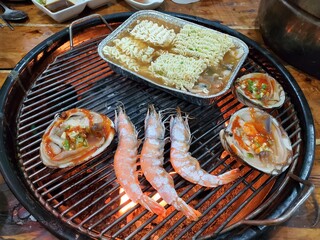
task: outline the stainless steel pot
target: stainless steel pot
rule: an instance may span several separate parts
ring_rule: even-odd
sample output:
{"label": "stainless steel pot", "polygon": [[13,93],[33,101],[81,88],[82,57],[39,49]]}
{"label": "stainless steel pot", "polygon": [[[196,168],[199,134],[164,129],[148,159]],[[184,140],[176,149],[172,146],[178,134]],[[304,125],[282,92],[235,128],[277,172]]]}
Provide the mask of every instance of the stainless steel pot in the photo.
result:
{"label": "stainless steel pot", "polygon": [[283,59],[290,64],[320,79],[320,4],[319,0],[261,0],[258,13],[259,19],[258,18],[261,33],[266,44],[273,50]]}

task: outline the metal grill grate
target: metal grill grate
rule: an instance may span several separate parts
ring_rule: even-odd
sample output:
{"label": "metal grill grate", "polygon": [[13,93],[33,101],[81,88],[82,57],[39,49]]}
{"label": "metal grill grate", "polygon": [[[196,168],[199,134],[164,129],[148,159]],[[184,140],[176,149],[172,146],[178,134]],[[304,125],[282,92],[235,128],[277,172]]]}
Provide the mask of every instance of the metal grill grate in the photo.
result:
{"label": "metal grill grate", "polygon": [[[140,239],[197,238],[214,235],[231,226],[253,211],[260,212],[268,206],[276,196],[275,193],[266,197],[272,190],[272,186],[284,185],[287,181],[282,177],[278,178],[266,175],[244,166],[224,153],[219,140],[219,132],[225,125],[232,113],[243,106],[229,92],[208,107],[200,107],[181,100],[166,93],[137,83],[112,72],[107,63],[99,58],[96,49],[103,36],[90,40],[57,57],[36,80],[30,89],[22,105],[17,131],[18,135],[19,160],[26,180],[40,202],[57,217],[91,237],[109,237],[117,239],[130,238]],[[139,131],[139,138],[143,139],[143,123],[147,108],[152,102],[158,110],[172,109],[166,115],[178,106],[190,116],[189,122],[193,138],[191,148],[192,155],[198,159],[202,167],[208,171],[217,174],[238,166],[243,170],[243,176],[233,183],[212,189],[208,189],[194,185],[174,174],[175,187],[182,198],[204,214],[198,222],[188,221],[182,214],[167,206],[168,214],[163,220],[139,206],[133,207],[120,217],[118,213],[121,208],[129,204],[129,200],[120,205],[120,199],[124,194],[119,192],[119,187],[113,171],[113,154],[116,148],[116,138],[106,151],[87,163],[68,169],[49,169],[42,164],[39,157],[39,147],[42,135],[57,113],[72,108],[84,108],[103,113],[113,120],[115,107],[120,104],[124,105],[127,113]],[[299,158],[301,142],[299,122],[293,105],[288,97],[283,108],[271,112],[282,124],[288,133],[293,144],[294,162]],[[258,62],[253,48],[239,75],[255,71],[269,71],[268,67]],[[139,177],[145,193],[153,197],[156,192],[147,182],[144,177]],[[166,145],[164,168],[169,172],[173,171],[168,159],[169,145]]]}

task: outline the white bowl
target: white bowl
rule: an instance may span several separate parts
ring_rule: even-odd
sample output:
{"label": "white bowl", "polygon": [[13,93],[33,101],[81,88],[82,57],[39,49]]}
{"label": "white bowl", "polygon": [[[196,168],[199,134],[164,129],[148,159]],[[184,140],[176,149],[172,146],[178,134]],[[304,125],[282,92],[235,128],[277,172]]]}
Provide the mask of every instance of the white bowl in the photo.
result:
{"label": "white bowl", "polygon": [[87,5],[90,9],[95,9],[102,6],[108,4],[106,3],[110,2],[110,0],[88,0]]}
{"label": "white bowl", "polygon": [[138,10],[149,10],[154,9],[160,6],[164,1],[165,0],[144,0],[144,3],[139,2],[134,0],[125,0],[130,6]]}
{"label": "white bowl", "polygon": [[88,0],[68,0],[73,3],[74,3],[74,5],[64,9],[56,12],[52,12],[43,5],[41,4],[36,0],[32,0],[32,1],[36,6],[39,9],[48,15],[53,19],[58,22],[63,22],[70,19],[75,17],[81,13],[83,11],[87,4]]}

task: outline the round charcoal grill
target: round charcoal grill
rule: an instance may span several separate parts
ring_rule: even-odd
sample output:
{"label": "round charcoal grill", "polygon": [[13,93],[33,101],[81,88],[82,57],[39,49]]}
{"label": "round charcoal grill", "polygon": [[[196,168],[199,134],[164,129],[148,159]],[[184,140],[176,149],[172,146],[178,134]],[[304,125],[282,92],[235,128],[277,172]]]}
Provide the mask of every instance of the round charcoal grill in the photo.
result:
{"label": "round charcoal grill", "polygon": [[[219,132],[227,123],[233,112],[243,107],[234,97],[230,91],[209,106],[197,106],[159,90],[151,88],[114,73],[104,61],[97,55],[97,45],[111,30],[96,15],[71,24],[69,28],[54,35],[27,54],[12,71],[1,90],[1,136],[0,140],[1,156],[0,166],[6,181],[13,192],[30,213],[34,215],[45,227],[60,238],[165,239],[186,239],[225,238],[238,237],[244,239],[255,237],[267,230],[269,225],[276,224],[288,219],[313,191],[313,185],[307,181],[314,160],[314,127],[309,107],[298,85],[288,72],[265,50],[249,39],[239,33],[217,23],[191,16],[171,13],[176,16],[235,36],[246,42],[250,49],[249,55],[238,75],[256,71],[266,72],[276,78],[285,89],[287,98],[283,107],[269,112],[279,120],[291,139],[294,152],[294,161],[286,172],[277,177],[267,175],[243,165],[224,152],[219,139]],[[124,193],[120,192],[113,170],[113,156],[117,142],[116,138],[107,150],[87,163],[68,169],[49,169],[42,164],[39,157],[39,146],[42,135],[56,114],[71,108],[85,108],[103,113],[113,119],[116,106],[122,105],[139,131],[139,138],[143,139],[143,122],[149,104],[154,104],[158,110],[167,110],[166,118],[178,106],[191,117],[189,121],[193,138],[191,148],[192,155],[196,157],[203,168],[215,175],[239,166],[244,174],[233,183],[209,189],[192,184],[173,173],[176,190],[185,201],[203,213],[199,221],[191,222],[170,206],[166,206],[168,213],[163,220],[137,205],[132,207],[124,213],[120,213],[131,201],[123,199]],[[130,16],[130,12],[103,17],[114,28]],[[139,179],[144,193],[156,198],[156,193],[142,175]],[[168,159],[169,144],[166,144],[164,168],[169,172],[173,171]]]}

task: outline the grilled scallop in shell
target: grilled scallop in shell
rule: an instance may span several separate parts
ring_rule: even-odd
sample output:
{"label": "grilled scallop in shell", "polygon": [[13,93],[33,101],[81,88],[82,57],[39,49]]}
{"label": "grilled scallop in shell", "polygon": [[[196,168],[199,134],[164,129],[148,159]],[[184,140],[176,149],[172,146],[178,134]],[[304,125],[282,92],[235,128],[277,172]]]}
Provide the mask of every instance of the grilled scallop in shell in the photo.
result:
{"label": "grilled scallop in shell", "polygon": [[53,122],[49,125],[44,134],[40,146],[40,158],[45,165],[52,168],[64,168],[74,166],[82,163],[92,158],[100,153],[107,148],[113,139],[115,132],[114,127],[114,123],[107,117],[105,115],[84,109],[78,109],[74,108],[64,112],[56,116]]}
{"label": "grilled scallop in shell", "polygon": [[277,120],[267,113],[257,108],[253,108],[244,108],[233,114],[226,128],[220,131],[220,139],[223,146],[230,154],[237,157],[247,164],[265,173],[273,175],[277,175],[286,170],[292,161],[292,146],[289,137]]}
{"label": "grilled scallop in shell", "polygon": [[281,85],[272,77],[267,74],[261,73],[250,73],[243,76],[235,80],[233,87],[233,92],[237,97],[240,102],[247,106],[252,107],[257,107],[261,109],[265,109],[278,108],[282,106],[285,100],[285,93]]}

